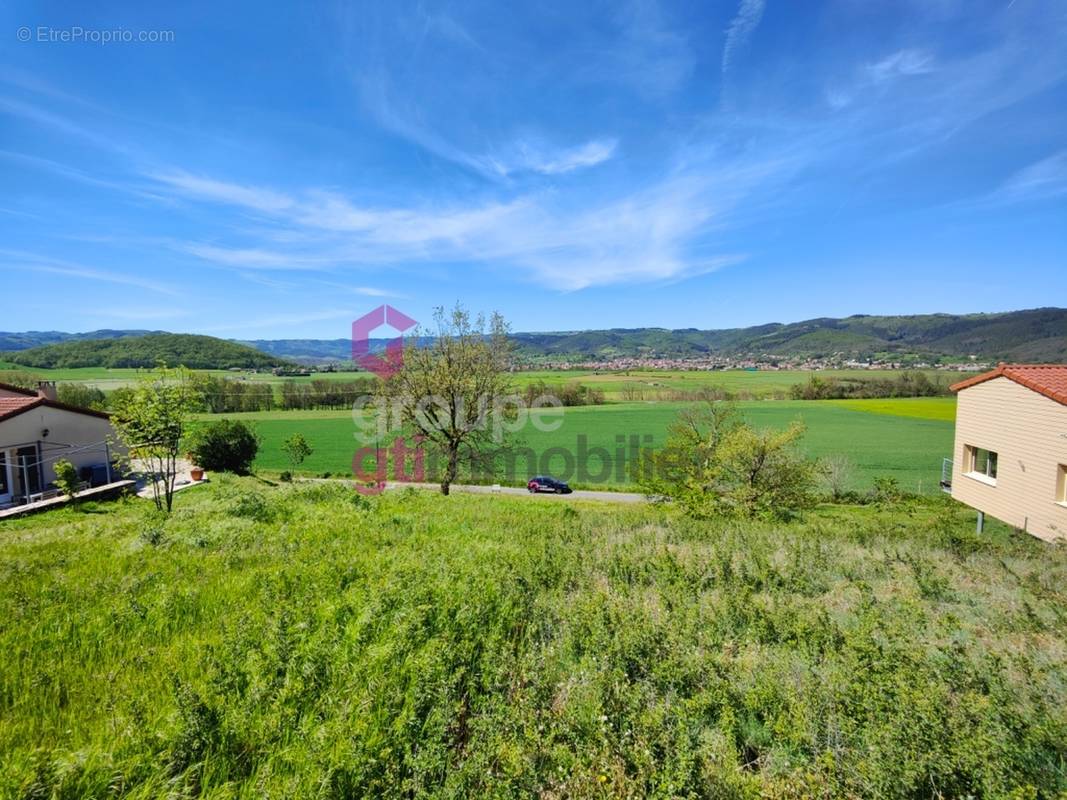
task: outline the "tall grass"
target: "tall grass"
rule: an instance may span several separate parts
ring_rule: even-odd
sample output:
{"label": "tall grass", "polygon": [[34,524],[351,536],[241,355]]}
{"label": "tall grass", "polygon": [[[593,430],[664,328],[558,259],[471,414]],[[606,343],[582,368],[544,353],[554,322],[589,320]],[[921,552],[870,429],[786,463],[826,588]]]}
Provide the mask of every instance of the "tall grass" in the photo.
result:
{"label": "tall grass", "polygon": [[694,523],[654,508],[401,492],[368,499],[328,483],[276,489],[251,479],[225,479],[181,494],[173,517],[158,518],[141,502],[60,511],[0,526],[0,795],[29,797],[461,797],[1056,796],[1067,789],[1067,552],[1005,531],[975,537],[971,516],[944,502],[923,502],[896,508],[826,508],[793,525]]}

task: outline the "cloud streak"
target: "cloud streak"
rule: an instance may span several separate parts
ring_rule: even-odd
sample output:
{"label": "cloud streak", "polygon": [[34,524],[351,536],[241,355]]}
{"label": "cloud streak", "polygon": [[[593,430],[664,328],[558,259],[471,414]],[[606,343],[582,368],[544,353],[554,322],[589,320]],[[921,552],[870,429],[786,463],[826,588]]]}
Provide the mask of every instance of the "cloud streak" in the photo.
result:
{"label": "cloud streak", "polygon": [[727,29],[721,68],[723,74],[729,72],[740,50],[745,46],[760,23],[765,9],[765,0],[741,0],[738,10]]}
{"label": "cloud streak", "polygon": [[576,147],[548,150],[526,142],[520,142],[514,148],[516,152],[510,157],[489,157],[485,159],[486,165],[502,176],[506,176],[523,172],[532,172],[544,175],[561,175],[577,170],[596,166],[609,160],[614,156],[618,143],[616,138],[592,140]]}
{"label": "cloud streak", "polygon": [[24,270],[59,275],[72,278],[132,287],[172,296],[179,296],[180,292],[173,286],[145,279],[132,275],[99,269],[68,261],[49,259],[30,253],[8,250],[0,250],[0,260],[6,262],[4,267],[14,270]]}
{"label": "cloud streak", "polygon": [[879,61],[866,65],[866,72],[870,80],[876,84],[881,84],[896,78],[926,74],[934,70],[934,61],[932,55],[923,51],[912,49],[903,49],[889,55]]}
{"label": "cloud streak", "polygon": [[[340,194],[315,190],[296,196],[260,189],[254,190],[213,179],[203,179],[194,186],[202,190],[198,196],[190,192],[191,184],[183,183],[179,190],[187,196],[260,211],[262,190],[278,200],[269,207],[279,223],[294,234],[266,245],[262,240],[250,245],[185,242],[176,244],[181,250],[213,263],[241,270],[331,270],[340,267],[473,262],[506,269],[520,266],[520,275],[534,281],[547,281],[563,291],[616,283],[661,281],[712,270],[743,259],[736,253],[690,257],[692,240],[727,211],[735,200],[753,189],[766,175],[737,172],[731,175],[719,174],[713,182],[706,174],[672,177],[608,203],[580,210],[553,207],[546,195],[527,195],[507,203],[490,203],[464,208],[370,208],[356,205]],[[712,202],[713,187],[720,199]]]}
{"label": "cloud streak", "polygon": [[996,190],[985,199],[988,204],[1002,204],[1049,199],[1067,195],[1067,150],[1062,150],[1031,164],[1015,172]]}

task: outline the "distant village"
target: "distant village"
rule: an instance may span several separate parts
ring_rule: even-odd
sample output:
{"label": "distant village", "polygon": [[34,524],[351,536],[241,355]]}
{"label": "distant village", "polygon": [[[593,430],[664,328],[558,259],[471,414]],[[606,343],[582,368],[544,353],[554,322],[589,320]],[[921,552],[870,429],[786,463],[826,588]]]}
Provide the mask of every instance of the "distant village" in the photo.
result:
{"label": "distant village", "polygon": [[[767,354],[759,356],[722,356],[691,358],[644,356],[631,356],[595,359],[548,359],[540,358],[521,361],[513,368],[517,371],[574,370],[604,372],[655,370],[674,371],[713,371],[736,370],[760,371],[797,370],[809,371],[849,369],[854,370],[880,370],[925,369],[952,372],[971,372],[991,369],[995,365],[987,361],[980,361],[974,356],[958,362],[944,363],[934,360],[926,360],[913,356],[893,360],[872,358],[862,359],[841,355],[825,357],[786,357]],[[351,362],[332,362],[325,364],[310,364],[297,367],[277,367],[270,371],[281,377],[305,377],[318,373],[361,371]],[[234,372],[248,372],[235,367]]]}
{"label": "distant village", "polygon": [[777,370],[831,370],[846,369],[869,370],[928,369],[960,372],[980,371],[991,368],[990,363],[978,361],[974,358],[958,363],[940,363],[912,358],[896,360],[858,359],[842,356],[819,358],[786,357],[765,355],[748,357],[734,357],[724,356],[697,358],[657,357],[623,357],[593,360],[543,360],[524,365],[524,369],[547,370],[625,371],[630,370],[716,371],[727,370],[772,371]]}

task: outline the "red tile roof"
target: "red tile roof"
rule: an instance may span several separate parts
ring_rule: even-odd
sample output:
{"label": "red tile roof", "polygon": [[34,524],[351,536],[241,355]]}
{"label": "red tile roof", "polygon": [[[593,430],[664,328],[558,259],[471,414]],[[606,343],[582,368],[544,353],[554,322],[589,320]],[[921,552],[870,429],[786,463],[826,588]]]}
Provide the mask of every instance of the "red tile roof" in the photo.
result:
{"label": "red tile roof", "polygon": [[995,378],[1004,377],[1043,395],[1059,403],[1067,405],[1067,365],[1043,364],[1002,364],[995,369],[950,386],[951,391],[956,392]]}
{"label": "red tile roof", "polygon": [[0,421],[15,416],[38,406],[42,405],[75,413],[93,416],[109,420],[111,415],[106,412],[73,406],[39,396],[38,395],[16,397],[0,396]]}
{"label": "red tile roof", "polygon": [[44,398],[33,396],[10,397],[4,396],[0,396],[0,420],[16,415],[42,403]]}

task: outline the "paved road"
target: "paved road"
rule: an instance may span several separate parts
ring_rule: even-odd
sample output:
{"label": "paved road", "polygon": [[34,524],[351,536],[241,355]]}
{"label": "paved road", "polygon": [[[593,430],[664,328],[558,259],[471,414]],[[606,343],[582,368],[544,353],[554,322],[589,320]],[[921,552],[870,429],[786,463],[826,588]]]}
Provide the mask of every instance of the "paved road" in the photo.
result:
{"label": "paved road", "polygon": [[[553,501],[558,502],[568,500],[592,500],[622,503],[637,503],[646,502],[646,496],[639,493],[604,491],[576,490],[569,494],[559,495],[544,493],[533,494],[524,488],[514,487],[475,485],[463,485],[453,484],[450,491],[481,494],[523,496],[535,500]],[[386,482],[386,490],[394,490],[409,487],[439,491],[439,485],[431,483]]]}

